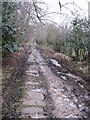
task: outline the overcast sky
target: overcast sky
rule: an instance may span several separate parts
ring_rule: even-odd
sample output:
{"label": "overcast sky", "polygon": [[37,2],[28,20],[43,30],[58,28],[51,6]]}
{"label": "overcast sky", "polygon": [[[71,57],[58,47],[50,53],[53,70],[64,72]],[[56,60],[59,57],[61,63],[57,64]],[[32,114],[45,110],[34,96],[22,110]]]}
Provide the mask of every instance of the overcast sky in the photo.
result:
{"label": "overcast sky", "polygon": [[[90,0],[60,0],[61,4],[62,5],[63,5],[68,2],[70,2],[70,3],[74,1],[74,3],[78,5],[82,10],[79,9],[79,14],[83,16],[88,16],[88,3]],[[50,12],[59,12],[60,14],[60,10],[58,2],[59,4],[59,0],[43,0],[46,4],[47,2],[48,7]],[[68,6],[62,7],[61,12],[61,13],[68,14],[67,20],[68,18],[70,20],[71,15],[72,17],[70,10],[74,11],[78,9],[78,7],[71,5],[66,5]],[[60,15],[61,16],[53,14],[52,16],[52,20],[54,20],[56,22],[60,23],[64,20],[65,21],[66,20],[67,22],[65,14],[64,17]],[[71,10],[66,9],[69,8]],[[64,7],[68,7],[66,8]]]}

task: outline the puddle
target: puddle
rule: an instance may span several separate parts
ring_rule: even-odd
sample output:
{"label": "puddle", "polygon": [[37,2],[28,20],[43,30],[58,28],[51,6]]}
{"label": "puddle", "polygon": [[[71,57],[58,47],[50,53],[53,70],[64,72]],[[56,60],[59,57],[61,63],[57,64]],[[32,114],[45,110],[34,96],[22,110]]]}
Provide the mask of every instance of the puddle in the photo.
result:
{"label": "puddle", "polygon": [[61,74],[61,72],[57,72],[57,74]]}
{"label": "puddle", "polygon": [[74,74],[68,73],[69,74],[65,74],[73,78],[77,78],[76,77]]}
{"label": "puddle", "polygon": [[70,114],[72,115],[69,115],[65,118],[77,118],[79,117],[74,115]]}
{"label": "puddle", "polygon": [[75,79],[81,79],[79,77],[74,75],[74,74],[69,73],[67,74],[66,75]]}
{"label": "puddle", "polygon": [[61,67],[61,66],[58,62],[57,60],[53,59],[51,59],[51,62],[55,65],[59,67]]}
{"label": "puddle", "polygon": [[64,76],[61,76],[62,79],[66,80],[68,79]]}
{"label": "puddle", "polygon": [[[66,74],[66,75],[75,79],[76,79],[75,82],[77,82],[81,80],[82,79],[78,76],[74,76],[76,75],[70,73]],[[80,83],[79,82],[80,87],[84,88],[84,86]]]}
{"label": "puddle", "polygon": [[80,87],[84,88],[84,86],[83,85],[79,83]]}

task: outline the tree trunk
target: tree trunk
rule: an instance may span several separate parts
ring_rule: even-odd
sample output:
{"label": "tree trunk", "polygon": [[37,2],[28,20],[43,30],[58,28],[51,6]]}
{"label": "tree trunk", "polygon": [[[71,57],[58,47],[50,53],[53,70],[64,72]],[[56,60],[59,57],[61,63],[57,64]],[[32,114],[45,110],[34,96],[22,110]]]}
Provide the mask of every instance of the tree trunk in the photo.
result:
{"label": "tree trunk", "polygon": [[76,48],[75,51],[76,56],[76,60],[79,60],[79,48]]}

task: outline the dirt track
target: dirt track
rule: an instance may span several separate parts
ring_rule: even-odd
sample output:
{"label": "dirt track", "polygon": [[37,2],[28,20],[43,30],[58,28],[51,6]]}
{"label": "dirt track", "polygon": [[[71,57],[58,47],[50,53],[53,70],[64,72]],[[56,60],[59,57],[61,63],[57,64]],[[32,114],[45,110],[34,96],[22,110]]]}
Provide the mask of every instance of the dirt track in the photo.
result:
{"label": "dirt track", "polygon": [[85,100],[88,99],[87,91],[82,84],[81,84],[76,81],[82,80],[82,78],[71,73],[68,70],[62,71],[63,67],[57,60],[48,58],[48,62],[47,63],[47,59],[44,58],[45,54],[41,52],[41,50],[32,45],[30,50],[28,52],[29,56],[27,61],[28,65],[26,72],[27,79],[25,82],[25,91],[21,106],[17,109],[20,110],[22,115],[20,116],[23,118],[66,118],[87,118],[87,115],[88,109],[86,105]]}
{"label": "dirt track", "polygon": [[66,58],[61,54],[56,53],[53,51],[44,49],[39,46],[35,46],[33,45],[29,47],[28,52],[26,49],[26,52],[18,63],[13,71],[11,78],[6,80],[8,83],[3,91],[3,119],[4,117],[15,118],[81,118],[86,119],[84,118],[89,118],[89,109],[88,111],[89,100],[87,88],[88,88],[85,80],[80,73],[75,70],[75,67],[70,58],[66,57]]}

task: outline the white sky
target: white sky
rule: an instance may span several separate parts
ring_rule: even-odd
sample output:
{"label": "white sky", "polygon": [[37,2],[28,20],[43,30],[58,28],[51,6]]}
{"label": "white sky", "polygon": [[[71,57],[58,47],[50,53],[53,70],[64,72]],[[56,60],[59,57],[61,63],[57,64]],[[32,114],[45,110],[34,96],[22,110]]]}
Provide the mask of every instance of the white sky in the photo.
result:
{"label": "white sky", "polygon": [[[74,3],[78,5],[81,9],[83,9],[83,11],[81,10],[80,9],[79,14],[81,14],[83,16],[88,16],[88,3],[90,0],[61,0],[60,1],[62,5],[63,5],[68,2],[73,2],[74,1]],[[49,11],[52,12],[59,12],[60,14],[59,1],[59,0],[43,0],[44,2],[48,4]],[[67,22],[66,17],[65,15],[65,17],[58,15],[53,14],[52,16],[52,20],[58,23],[62,23],[64,21],[65,23],[65,19]],[[63,14],[68,14],[68,15],[67,19],[71,20],[70,19],[71,14],[69,10],[68,10],[64,7],[63,7],[61,12],[65,13]],[[74,11],[78,9],[77,8],[75,5],[75,7],[72,5],[67,5],[66,8],[67,6],[70,10]]]}

